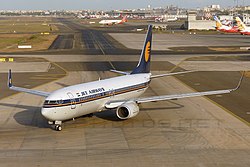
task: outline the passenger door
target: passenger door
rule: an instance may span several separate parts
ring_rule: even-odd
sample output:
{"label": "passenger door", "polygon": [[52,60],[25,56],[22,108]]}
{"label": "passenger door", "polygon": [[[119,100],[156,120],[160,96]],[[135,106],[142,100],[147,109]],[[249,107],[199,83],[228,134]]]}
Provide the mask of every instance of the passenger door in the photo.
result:
{"label": "passenger door", "polygon": [[75,109],[76,107],[76,101],[72,93],[70,92],[68,92],[67,95],[69,96],[71,104],[71,109]]}

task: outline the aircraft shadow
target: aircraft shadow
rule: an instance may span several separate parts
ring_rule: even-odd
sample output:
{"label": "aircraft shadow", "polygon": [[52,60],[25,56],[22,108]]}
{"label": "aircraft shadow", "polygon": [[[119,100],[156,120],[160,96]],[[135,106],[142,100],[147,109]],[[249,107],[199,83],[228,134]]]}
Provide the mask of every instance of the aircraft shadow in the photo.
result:
{"label": "aircraft shadow", "polygon": [[47,121],[42,115],[40,111],[42,109],[39,107],[30,106],[24,105],[14,104],[0,103],[0,106],[3,106],[12,107],[24,109],[24,110],[17,113],[13,116],[13,117],[17,123],[21,125],[34,127],[43,128],[48,128],[50,127],[47,122]]}
{"label": "aircraft shadow", "polygon": [[[110,121],[123,121],[125,120],[121,120],[117,117],[116,112],[116,110],[115,109],[113,110],[108,110],[96,113],[94,113],[95,116],[102,119]],[[144,111],[157,110],[163,110],[178,109],[183,108],[184,106],[180,104],[176,103],[172,101],[168,101],[171,103],[175,105],[176,106],[166,107],[152,107],[140,108],[140,111]]]}
{"label": "aircraft shadow", "polygon": [[[42,116],[41,111],[40,113],[41,108],[39,107],[24,105],[16,104],[0,103],[0,106],[3,106],[12,107],[24,109],[24,110],[17,113],[13,116],[13,117],[17,123],[21,125],[34,127],[43,128],[51,128],[50,124],[49,126],[46,119]],[[125,120],[120,120],[116,115],[116,110],[106,110],[106,111],[94,113],[94,117],[95,116],[98,118],[110,121],[123,121]],[[171,101],[171,103],[176,105],[177,106],[165,107],[152,107],[141,108],[140,111],[161,110],[179,109],[185,106],[182,105]],[[87,115],[85,116],[81,116],[84,117],[88,117]]]}
{"label": "aircraft shadow", "polygon": [[122,121],[124,120],[120,120],[116,115],[116,110],[105,110],[105,111],[94,113],[95,116],[102,119],[110,121]]}

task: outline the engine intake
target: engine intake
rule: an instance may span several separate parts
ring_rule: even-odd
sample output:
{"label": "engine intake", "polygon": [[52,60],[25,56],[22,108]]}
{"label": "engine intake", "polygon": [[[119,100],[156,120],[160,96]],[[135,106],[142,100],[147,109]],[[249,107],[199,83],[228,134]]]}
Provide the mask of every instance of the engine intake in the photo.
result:
{"label": "engine intake", "polygon": [[127,102],[129,103],[125,103],[118,107],[116,111],[116,114],[119,119],[126,119],[131,118],[135,116],[139,113],[139,109],[138,105],[134,102]]}

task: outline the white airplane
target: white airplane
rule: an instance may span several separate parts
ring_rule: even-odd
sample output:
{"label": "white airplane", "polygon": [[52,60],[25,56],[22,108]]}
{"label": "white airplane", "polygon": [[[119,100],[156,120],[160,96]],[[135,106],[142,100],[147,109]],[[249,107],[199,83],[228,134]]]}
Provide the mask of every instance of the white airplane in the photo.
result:
{"label": "white airplane", "polygon": [[157,17],[156,19],[155,17],[155,22],[174,22],[178,20],[178,18],[176,17],[171,18]]}
{"label": "white airplane", "polygon": [[138,104],[143,103],[177,99],[192,97],[229,93],[238,89],[240,86],[243,76],[241,78],[239,83],[236,88],[223,90],[201,92],[181,94],[171,95],[156,96],[140,98],[139,96],[145,92],[149,86],[151,80],[157,78],[165,76],[169,76],[191,72],[189,71],[156,75],[152,75],[150,71],[151,47],[152,43],[152,25],[149,25],[143,49],[141,53],[140,59],[138,64],[131,73],[114,70],[110,70],[123,75],[117,77],[80,84],[67,87],[51,92],[46,92],[13,86],[12,81],[11,70],[9,71],[8,80],[8,87],[12,90],[23,92],[44,97],[46,98],[41,110],[41,114],[47,119],[49,124],[55,125],[55,130],[60,131],[62,130],[61,125],[63,121],[73,119],[78,117],[107,109],[116,109],[116,114],[119,119],[128,119],[136,116],[139,112],[139,108]]}
{"label": "white airplane", "polygon": [[122,20],[101,20],[99,23],[99,24],[106,25],[123,24],[125,22],[127,22],[127,15],[123,17]]}
{"label": "white airplane", "polygon": [[176,17],[172,18],[167,18],[166,21],[169,22],[173,22],[178,20],[178,18]]}

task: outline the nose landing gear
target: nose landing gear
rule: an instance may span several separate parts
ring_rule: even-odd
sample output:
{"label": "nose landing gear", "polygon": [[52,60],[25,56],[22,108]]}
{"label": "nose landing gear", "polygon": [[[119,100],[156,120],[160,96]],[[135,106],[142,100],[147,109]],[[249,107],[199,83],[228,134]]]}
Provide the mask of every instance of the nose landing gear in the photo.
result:
{"label": "nose landing gear", "polygon": [[62,130],[62,126],[60,125],[62,125],[62,121],[53,121],[55,122],[48,121],[49,126],[50,125],[54,125],[54,129],[57,131],[61,131]]}
{"label": "nose landing gear", "polygon": [[62,129],[61,125],[55,125],[55,130],[57,131],[61,131]]}

